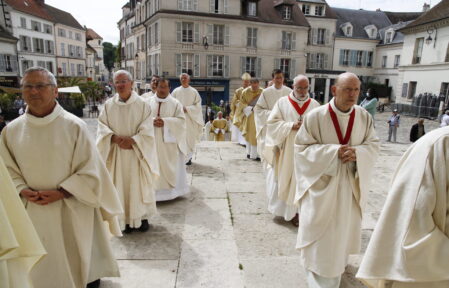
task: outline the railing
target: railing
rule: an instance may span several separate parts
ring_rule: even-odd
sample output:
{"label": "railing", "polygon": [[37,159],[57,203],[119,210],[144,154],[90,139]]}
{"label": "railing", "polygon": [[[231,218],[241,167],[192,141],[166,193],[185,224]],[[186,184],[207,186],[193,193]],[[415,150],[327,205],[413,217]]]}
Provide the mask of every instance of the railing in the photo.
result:
{"label": "railing", "polygon": [[422,106],[418,106],[410,104],[392,104],[392,109],[397,109],[399,113],[403,115],[421,118],[434,119],[438,118],[439,109],[438,107]]}

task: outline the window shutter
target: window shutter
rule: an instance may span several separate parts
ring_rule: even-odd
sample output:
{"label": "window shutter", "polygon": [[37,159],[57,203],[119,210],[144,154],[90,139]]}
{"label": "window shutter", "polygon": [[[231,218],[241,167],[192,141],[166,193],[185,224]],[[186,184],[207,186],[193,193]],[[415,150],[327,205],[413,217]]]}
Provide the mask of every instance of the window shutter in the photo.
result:
{"label": "window shutter", "polygon": [[213,25],[211,24],[207,24],[207,28],[208,34],[207,32],[208,43],[209,45],[213,44]]}
{"label": "window shutter", "polygon": [[228,0],[222,0],[223,2],[223,12],[224,14],[228,14]]}
{"label": "window shutter", "polygon": [[254,36],[254,43],[251,44],[253,44],[253,48],[257,48],[257,37],[258,29],[256,28],[254,29],[253,30],[253,34],[254,32],[253,38]]}
{"label": "window shutter", "polygon": [[296,32],[292,32],[292,37],[291,50],[296,50]]}
{"label": "window shutter", "polygon": [[355,50],[350,50],[350,66],[356,66],[357,56],[357,51]]}
{"label": "window shutter", "polygon": [[256,60],[256,76],[259,80],[261,77],[261,71],[262,73],[261,68],[261,58],[258,57]]}
{"label": "window shutter", "polygon": [[178,10],[182,10],[183,6],[182,8],[182,0],[178,0],[177,4],[178,2]]}
{"label": "window shutter", "polygon": [[0,70],[3,70],[3,72],[6,68],[6,58],[5,60],[6,55],[0,55]]}
{"label": "window shutter", "polygon": [[274,69],[280,69],[280,59],[279,58],[275,58],[274,61]]}
{"label": "window shutter", "polygon": [[328,56],[327,54],[323,54],[324,59],[323,62],[323,69],[328,69]]}
{"label": "window shutter", "polygon": [[178,43],[182,42],[182,22],[176,22],[176,38]]}
{"label": "window shutter", "polygon": [[225,78],[229,78],[230,66],[230,60],[228,55],[224,56],[224,76]]}
{"label": "window shutter", "polygon": [[342,66],[343,66],[344,60],[344,49],[340,49],[339,65]]}
{"label": "window shutter", "polygon": [[192,76],[196,77],[200,77],[200,56],[199,54],[195,54],[194,57],[194,75]]}
{"label": "window shutter", "polygon": [[318,39],[317,39],[318,37],[317,28],[312,28],[313,35],[312,38],[313,39],[312,42],[313,45],[317,45]]}
{"label": "window shutter", "polygon": [[161,32],[160,25],[155,26],[157,27],[158,42],[158,44],[162,42],[161,36]]}
{"label": "window shutter", "polygon": [[317,68],[316,67],[316,53],[311,53],[310,56],[310,67],[313,69]]}
{"label": "window shutter", "polygon": [[242,75],[246,72],[246,57],[242,56],[240,58],[240,72],[241,70],[240,75]]}
{"label": "window shutter", "polygon": [[194,23],[194,41],[195,43],[199,43],[199,25],[198,23]]}
{"label": "window shutter", "polygon": [[325,44],[328,45],[330,44],[330,31],[329,29],[325,29]]}
{"label": "window shutter", "polygon": [[295,76],[296,78],[296,59],[291,59],[290,72],[290,79],[294,79]]}
{"label": "window shutter", "polygon": [[211,0],[209,1],[210,3],[210,13],[215,13],[215,0]]}
{"label": "window shutter", "polygon": [[362,66],[367,66],[368,54],[368,52],[366,51],[362,51]]}
{"label": "window shutter", "polygon": [[198,0],[193,0],[193,11],[197,11],[198,9]]}
{"label": "window shutter", "polygon": [[287,40],[287,36],[286,31],[282,31],[281,38],[281,42],[280,40],[281,45],[282,46],[279,48],[284,49],[287,47],[286,44]]}
{"label": "window shutter", "polygon": [[212,63],[213,65],[212,57],[214,56],[210,55],[207,55],[207,75],[208,77],[212,77],[212,72],[213,68]]}
{"label": "window shutter", "polygon": [[182,72],[181,73],[182,69],[182,55],[180,54],[176,54],[175,59],[176,57],[176,76],[178,77]]}
{"label": "window shutter", "polygon": [[230,39],[230,35],[229,26],[227,25],[225,25],[225,30],[224,28],[225,32],[224,39],[224,44],[225,46],[229,46]]}
{"label": "window shutter", "polygon": [[308,32],[308,45],[312,45],[313,41],[313,30],[311,27]]}

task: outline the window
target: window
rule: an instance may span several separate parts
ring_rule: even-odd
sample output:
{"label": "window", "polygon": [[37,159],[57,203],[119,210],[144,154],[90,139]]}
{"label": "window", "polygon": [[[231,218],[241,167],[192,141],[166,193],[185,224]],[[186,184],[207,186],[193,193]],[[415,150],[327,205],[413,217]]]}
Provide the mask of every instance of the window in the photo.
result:
{"label": "window", "polygon": [[367,60],[366,64],[367,62],[366,66],[368,67],[371,67],[372,65],[373,56],[373,52],[372,51],[368,51],[367,54]]}
{"label": "window", "polygon": [[47,24],[44,24],[44,32],[48,34],[52,34],[52,26]]}
{"label": "window", "polygon": [[83,76],[84,74],[84,65],[82,64],[77,64],[77,72],[78,76]]}
{"label": "window", "polygon": [[290,20],[291,18],[292,7],[288,5],[283,5],[282,10],[282,16],[283,20]]}
{"label": "window", "polygon": [[46,65],[47,70],[48,70],[53,73],[53,62],[49,61],[48,62],[47,60]]}
{"label": "window", "polygon": [[20,17],[20,27],[26,29],[27,27],[27,23],[26,18],[22,17]]}
{"label": "window", "polygon": [[[145,43],[144,41],[145,41],[144,35],[141,35],[141,49],[144,50],[144,48],[145,46],[144,47]],[[103,58],[102,56],[101,58]]]}
{"label": "window", "polygon": [[307,63],[307,68],[316,69],[326,69],[328,64],[327,65],[328,60],[328,56],[326,54],[322,53],[310,53],[308,54]]}
{"label": "window", "polygon": [[82,37],[80,33],[75,33],[75,39],[78,41],[82,41]]}
{"label": "window", "polygon": [[258,29],[257,28],[253,28],[249,27],[247,29],[247,47],[250,48],[257,48],[257,33]]}
{"label": "window", "polygon": [[363,51],[358,50],[357,53],[356,67],[357,66],[362,66],[363,56]]}
{"label": "window", "polygon": [[346,50],[341,50],[341,56],[340,61],[341,65],[348,66],[349,64],[349,58],[350,50],[344,49]]}
{"label": "window", "polygon": [[46,64],[45,61],[37,61],[37,66],[45,68]]}
{"label": "window", "polygon": [[216,45],[224,45],[224,30],[225,26],[223,25],[213,25],[213,44]]}
{"label": "window", "polygon": [[66,37],[66,30],[64,29],[58,28],[58,36],[62,37]]}
{"label": "window", "polygon": [[315,6],[315,15],[318,16],[323,16],[324,8],[324,7],[320,5],[316,5],[318,6]]}
{"label": "window", "polygon": [[393,32],[391,31],[390,31],[386,33],[385,36],[385,44],[391,43],[392,41],[393,36]]}
{"label": "window", "polygon": [[148,48],[152,46],[151,40],[152,38],[151,30],[151,26],[149,26],[147,32],[147,46]]}
{"label": "window", "polygon": [[69,38],[72,39],[73,39],[73,32],[69,30],[68,32],[69,34]]}
{"label": "window", "polygon": [[257,3],[255,2],[248,2],[247,5],[247,16],[257,16]]}
{"label": "window", "polygon": [[383,56],[382,59],[381,67],[384,68],[386,68],[387,64],[387,56]]}
{"label": "window", "polygon": [[295,50],[295,33],[284,31],[282,31],[282,39],[281,48],[284,50]]}
{"label": "window", "polygon": [[23,72],[29,68],[33,67],[34,65],[33,61],[31,60],[22,60],[22,70]]}
{"label": "window", "polygon": [[66,63],[62,63],[62,73],[63,75],[67,75],[67,64]]}
{"label": "window", "polygon": [[400,55],[395,55],[394,64],[394,68],[397,68],[399,66],[400,62]]}
{"label": "window", "polygon": [[224,76],[223,69],[224,71],[224,57],[220,55],[212,55],[212,76]]}
{"label": "window", "polygon": [[413,81],[409,82],[409,89],[407,97],[407,99],[412,99],[415,95],[416,93],[417,83],[416,81]]}
{"label": "window", "polygon": [[228,8],[228,0],[209,0],[210,2],[210,12],[213,13],[221,14],[225,13],[226,15]]}
{"label": "window", "polygon": [[154,43],[155,45],[159,44],[159,40],[158,37],[159,39],[158,35],[159,37],[158,32],[158,23],[155,23],[154,26]]}
{"label": "window", "polygon": [[449,42],[448,44],[445,58],[445,62],[449,62]]}
{"label": "window", "polygon": [[186,73],[191,76],[193,76],[193,71],[194,67],[193,63],[194,61],[193,59],[194,55],[192,54],[177,54],[179,55],[177,61],[180,61],[180,70],[177,71],[177,74]]}
{"label": "window", "polygon": [[72,76],[76,76],[75,69],[75,65],[76,64],[72,63],[70,65],[71,74]]}
{"label": "window", "polygon": [[325,43],[325,36],[326,30],[321,28],[318,28],[317,31],[317,44],[320,45],[324,45]]}
{"label": "window", "polygon": [[191,43],[193,42],[193,23],[190,23],[182,22],[182,42],[186,42]]}
{"label": "window", "polygon": [[0,54],[0,72],[17,72],[17,57],[13,55],[5,54]]}
{"label": "window", "polygon": [[280,68],[278,69],[282,70],[283,73],[285,78],[288,79],[290,78],[290,59],[281,58],[280,61]]}
{"label": "window", "polygon": [[302,7],[302,11],[304,15],[310,15],[310,5],[303,4]]}
{"label": "window", "polygon": [[41,24],[40,22],[34,21],[32,19],[31,24],[31,26],[34,31],[40,32],[42,31]]}
{"label": "window", "polygon": [[21,51],[27,51],[31,52],[31,38],[27,36],[19,36],[20,41],[20,45]]}
{"label": "window", "polygon": [[352,26],[347,26],[346,29],[346,35],[347,37],[351,37],[352,35]]}
{"label": "window", "polygon": [[54,54],[54,45],[53,41],[47,40],[45,40],[45,52],[48,54]]}
{"label": "window", "polygon": [[40,53],[44,53],[44,40],[42,39],[37,38],[33,38],[34,53],[35,52]]}
{"label": "window", "polygon": [[257,66],[256,68],[257,62],[257,57],[245,57],[245,72],[248,72],[252,77],[256,77],[257,73]]}
{"label": "window", "polygon": [[440,90],[440,95],[442,95],[446,98],[448,95],[449,97],[449,83],[447,82],[442,82]]}
{"label": "window", "polygon": [[65,43],[61,43],[60,46],[61,51],[60,52],[61,56],[65,56]]}
{"label": "window", "polygon": [[178,0],[178,10],[189,11],[195,11],[197,10],[198,0]]}
{"label": "window", "polygon": [[421,61],[423,47],[424,39],[422,36],[422,38],[418,38],[415,40],[415,44],[413,57],[412,64],[419,64]]}

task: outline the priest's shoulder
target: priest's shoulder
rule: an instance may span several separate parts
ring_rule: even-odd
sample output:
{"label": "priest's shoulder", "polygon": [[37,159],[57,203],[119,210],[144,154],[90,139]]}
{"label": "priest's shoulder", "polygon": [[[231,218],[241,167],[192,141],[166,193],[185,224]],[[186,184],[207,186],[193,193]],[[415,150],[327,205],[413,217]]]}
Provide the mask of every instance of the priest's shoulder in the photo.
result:
{"label": "priest's shoulder", "polygon": [[372,117],[369,115],[371,115],[366,109],[358,105],[354,105],[354,109],[356,109],[356,113],[362,113],[362,115],[364,115],[366,117]]}
{"label": "priest's shoulder", "polygon": [[59,117],[62,118],[60,119],[66,123],[63,124],[70,126],[76,126],[84,128],[88,129],[87,128],[87,124],[80,118],[69,112],[65,110],[64,110]]}

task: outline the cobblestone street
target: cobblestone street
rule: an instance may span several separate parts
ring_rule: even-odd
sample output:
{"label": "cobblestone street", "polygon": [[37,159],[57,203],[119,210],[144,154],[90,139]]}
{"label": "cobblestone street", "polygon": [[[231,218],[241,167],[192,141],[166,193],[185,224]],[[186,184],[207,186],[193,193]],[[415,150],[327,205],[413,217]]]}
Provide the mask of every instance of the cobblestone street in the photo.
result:
{"label": "cobblestone street", "polygon": [[[243,147],[229,142],[202,142],[197,148],[193,161],[193,165],[188,168],[188,173],[191,192],[188,196],[177,200],[158,204],[159,215],[150,221],[151,225],[150,231],[142,234],[138,232],[119,238],[112,239],[114,251],[120,265],[122,277],[103,279],[101,287],[124,287],[128,288],[139,287],[246,287],[250,288],[273,287],[307,287],[297,251],[295,251],[296,229],[290,224],[274,218],[268,213],[265,189],[265,181],[260,163],[245,159],[245,151]],[[363,249],[365,249],[378,217],[386,196],[390,179],[398,161],[410,144],[408,140],[410,127],[417,119],[404,117],[398,132],[398,143],[387,143],[387,119],[391,113],[386,112],[376,115],[376,129],[382,143],[380,155],[377,162],[366,214],[363,221]],[[362,255],[354,255],[343,278],[341,287],[365,287],[353,277]],[[427,132],[438,127],[438,123],[426,120],[425,124]],[[85,119],[94,135],[96,128],[96,119]]]}

